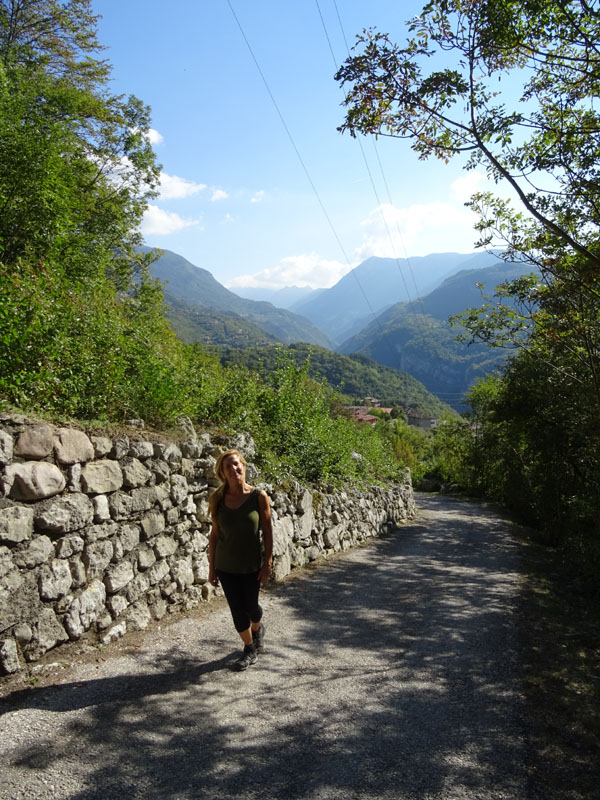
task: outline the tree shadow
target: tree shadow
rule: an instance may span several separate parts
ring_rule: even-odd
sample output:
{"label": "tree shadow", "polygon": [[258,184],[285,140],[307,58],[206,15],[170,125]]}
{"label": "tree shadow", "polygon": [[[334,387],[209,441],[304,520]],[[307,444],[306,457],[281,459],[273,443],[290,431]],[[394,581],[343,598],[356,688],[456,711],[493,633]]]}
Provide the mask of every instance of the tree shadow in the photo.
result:
{"label": "tree shadow", "polygon": [[[256,667],[240,676],[225,669],[232,655],[199,663],[180,653],[155,658],[150,675],[126,675],[17,693],[5,699],[8,707],[65,713],[57,737],[15,749],[7,763],[18,777],[56,768],[72,768],[79,786],[67,795],[72,800],[119,798],[349,798],[526,798],[525,786],[522,706],[519,691],[519,656],[514,614],[519,567],[518,549],[501,520],[486,517],[477,507],[450,502],[450,511],[434,521],[420,520],[274,589],[274,601],[294,623]],[[436,498],[422,499],[427,511],[436,508]],[[73,749],[84,764],[74,763]]]}

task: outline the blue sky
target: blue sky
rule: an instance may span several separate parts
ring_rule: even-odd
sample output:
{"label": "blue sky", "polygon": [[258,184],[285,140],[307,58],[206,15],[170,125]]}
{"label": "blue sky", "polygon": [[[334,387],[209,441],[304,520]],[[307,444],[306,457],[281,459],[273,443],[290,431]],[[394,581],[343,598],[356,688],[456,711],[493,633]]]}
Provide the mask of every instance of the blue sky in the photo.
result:
{"label": "blue sky", "polygon": [[[161,194],[148,210],[142,230],[147,244],[175,251],[211,273],[226,286],[332,285],[354,266],[372,255],[403,258],[437,252],[473,252],[476,238],[472,215],[463,205],[483,177],[462,171],[460,162],[419,161],[404,141],[362,139],[362,145],[376,188],[372,185],[359,143],[336,130],[343,120],[342,91],[333,78],[336,63],[347,54],[344,36],[351,45],[362,28],[376,26],[401,42],[405,33],[405,21],[421,9],[422,3],[391,0],[260,0],[121,0],[93,0],[93,9],[100,14],[99,37],[113,66],[114,91],[135,94],[152,108],[153,140],[163,170]],[[293,140],[293,146],[237,23],[236,15]],[[295,150],[299,151],[310,181]]]}

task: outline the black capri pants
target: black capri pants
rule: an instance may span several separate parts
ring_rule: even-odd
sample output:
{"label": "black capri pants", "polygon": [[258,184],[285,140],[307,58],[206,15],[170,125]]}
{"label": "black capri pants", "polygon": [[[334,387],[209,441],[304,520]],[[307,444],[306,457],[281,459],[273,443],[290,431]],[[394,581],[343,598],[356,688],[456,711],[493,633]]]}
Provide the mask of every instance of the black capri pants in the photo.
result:
{"label": "black capri pants", "polygon": [[227,600],[236,630],[239,634],[248,629],[252,622],[256,623],[260,621],[263,615],[263,611],[258,601],[260,586],[258,579],[258,571],[245,574],[230,573],[217,570],[217,574]]}

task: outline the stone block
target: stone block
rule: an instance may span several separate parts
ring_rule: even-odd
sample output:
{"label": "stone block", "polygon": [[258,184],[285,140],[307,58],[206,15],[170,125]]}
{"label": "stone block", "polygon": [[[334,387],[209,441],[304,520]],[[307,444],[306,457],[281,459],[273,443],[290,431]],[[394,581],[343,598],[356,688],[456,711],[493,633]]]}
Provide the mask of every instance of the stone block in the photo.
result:
{"label": "stone block", "polygon": [[56,459],[59,463],[68,465],[78,463],[84,463],[93,459],[95,455],[94,448],[88,436],[82,431],[72,428],[59,428],[54,437],[54,450]]}
{"label": "stone block", "polygon": [[164,558],[174,554],[176,552],[178,545],[174,539],[165,535],[161,535],[154,539],[151,543],[154,549],[155,554],[158,559]]}
{"label": "stone block", "polygon": [[109,454],[113,446],[112,440],[108,437],[100,436],[90,436],[90,440],[94,448],[95,457],[99,459],[103,458]]}
{"label": "stone block", "polygon": [[123,473],[119,462],[109,459],[101,459],[89,463],[84,466],[82,471],[81,480],[83,491],[89,494],[101,495],[115,491],[122,487],[124,480]]}
{"label": "stone block", "polygon": [[136,601],[136,603],[129,607],[125,613],[125,617],[128,629],[135,631],[145,630],[152,621],[152,616],[146,602],[142,600]]}
{"label": "stone block", "polygon": [[161,533],[165,530],[165,519],[163,514],[158,512],[154,512],[143,517],[141,521],[142,530],[146,538],[149,539]]}
{"label": "stone block", "polygon": [[183,503],[187,499],[188,493],[188,483],[186,479],[183,475],[173,474],[170,480],[170,494],[172,502],[177,506]]}
{"label": "stone block", "polygon": [[93,504],[85,494],[72,494],[59,497],[42,503],[36,508],[34,516],[36,527],[63,534],[81,529],[92,523],[94,514]]}
{"label": "stone block", "polygon": [[0,430],[0,463],[5,465],[11,462],[14,454],[14,444],[13,437],[7,432]]}
{"label": "stone block", "polygon": [[146,466],[150,469],[154,476],[157,484],[159,484],[168,481],[170,474],[170,470],[166,462],[159,459],[151,459],[146,462]]}
{"label": "stone block", "polygon": [[16,565],[23,568],[30,569],[46,562],[54,555],[54,547],[50,538],[44,535],[40,535],[33,538],[26,549],[14,553],[13,558]]}
{"label": "stone block", "polygon": [[27,427],[18,437],[14,451],[15,456],[27,459],[43,459],[47,457],[52,453],[54,441],[54,429],[49,424],[35,424]]}
{"label": "stone block", "polygon": [[100,494],[91,498],[92,500],[94,511],[94,522],[98,523],[110,520],[110,510],[107,495]]}
{"label": "stone block", "polygon": [[289,544],[292,542],[294,533],[293,522],[290,517],[282,517],[277,520],[273,526],[273,552],[274,556],[282,555],[288,551]]}
{"label": "stone block", "polygon": [[150,590],[150,582],[146,573],[138,573],[127,585],[126,593],[127,601],[131,604],[138,600],[140,597],[145,595]]}
{"label": "stone block", "polygon": [[107,599],[106,603],[107,607],[114,618],[117,618],[125,611],[129,604],[126,598],[122,595],[117,594]]}
{"label": "stone block", "polygon": [[97,579],[101,577],[111,561],[113,554],[113,544],[108,540],[98,540],[87,545],[84,550],[83,557],[83,561],[86,567],[87,573],[89,579]]}
{"label": "stone block", "polygon": [[58,644],[67,641],[69,637],[58,620],[53,610],[47,606],[40,609],[37,621],[32,626],[32,639],[23,651],[24,656],[27,661],[35,661],[42,657],[46,652]]}
{"label": "stone block", "polygon": [[153,457],[154,453],[154,446],[152,442],[148,441],[131,441],[130,446],[129,455],[134,458],[139,459],[148,459]]}
{"label": "stone block", "polygon": [[274,561],[271,576],[276,581],[282,580],[287,575],[291,572],[291,561],[289,553],[286,551],[284,554],[274,557]]}
{"label": "stone block", "polygon": [[99,617],[105,608],[106,590],[104,584],[98,580],[94,580],[79,596],[75,598],[68,612],[65,617],[65,626],[71,639],[76,639],[83,635]]}
{"label": "stone block", "polygon": [[13,674],[19,671],[20,667],[17,648],[15,640],[11,638],[5,640],[0,643],[0,667],[5,674]]}
{"label": "stone block", "polygon": [[124,636],[127,630],[127,624],[125,620],[123,620],[112,627],[102,636],[100,640],[102,644],[108,644]]}
{"label": "stone block", "polygon": [[122,553],[128,553],[138,545],[140,541],[140,530],[137,525],[129,524],[121,526],[116,536],[116,539],[119,543]]}
{"label": "stone block", "polygon": [[156,557],[153,549],[147,545],[141,545],[137,554],[138,562],[137,560],[139,570],[149,569],[156,561]]}
{"label": "stone block", "polygon": [[73,558],[69,560],[69,567],[71,571],[72,579],[72,588],[77,589],[81,588],[87,584],[87,578],[85,566],[83,562],[80,558]]}
{"label": "stone block", "polygon": [[34,530],[33,521],[33,508],[24,506],[13,506],[0,509],[0,542],[11,544],[16,544],[27,540],[31,538]]}
{"label": "stone block", "polygon": [[127,560],[118,564],[112,565],[107,569],[104,578],[104,584],[109,593],[114,594],[127,585],[134,577],[134,573],[132,565]]}
{"label": "stone block", "polygon": [[150,584],[154,585],[164,580],[170,573],[169,566],[166,560],[163,560],[156,563],[150,568],[149,572],[149,576]]}
{"label": "stone block", "polygon": [[129,437],[125,435],[119,435],[114,438],[112,448],[110,453],[111,457],[118,460],[124,458],[128,454],[130,447]]}
{"label": "stone block", "polygon": [[136,458],[125,458],[120,461],[123,477],[123,485],[129,489],[141,487],[148,483],[153,473],[148,469]]}
{"label": "stone block", "polygon": [[55,544],[55,548],[56,556],[61,559],[65,559],[82,552],[84,547],[84,540],[79,536],[75,535],[71,535],[60,538]]}
{"label": "stone block", "polygon": [[40,571],[39,578],[39,587],[40,595],[43,600],[55,600],[67,594],[71,587],[72,583],[72,575],[68,564],[65,560],[55,559],[48,564],[43,565]]}
{"label": "stone block", "polygon": [[18,500],[36,501],[51,497],[63,491],[66,485],[65,477],[59,468],[55,464],[34,461],[7,465],[4,481],[6,491],[9,496]]}
{"label": "stone block", "polygon": [[194,584],[194,574],[191,557],[189,558],[176,560],[171,569],[171,575],[178,585],[179,591],[184,592],[186,589]]}

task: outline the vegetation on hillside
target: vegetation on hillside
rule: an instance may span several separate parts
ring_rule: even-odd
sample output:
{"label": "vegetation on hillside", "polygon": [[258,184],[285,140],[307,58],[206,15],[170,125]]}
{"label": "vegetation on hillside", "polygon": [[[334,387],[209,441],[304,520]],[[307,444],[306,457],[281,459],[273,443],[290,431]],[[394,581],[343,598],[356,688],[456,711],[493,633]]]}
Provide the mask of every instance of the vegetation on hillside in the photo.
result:
{"label": "vegetation on hillside", "polygon": [[[409,26],[411,37],[402,48],[374,30],[359,37],[358,48],[339,71],[337,78],[346,85],[348,113],[342,128],[353,133],[379,133],[408,139],[421,159],[434,155],[446,161],[459,153],[469,152],[468,168],[483,167],[491,179],[509,186],[520,204],[518,208],[491,193],[476,193],[470,204],[480,215],[481,244],[505,243],[505,258],[530,265],[536,273],[506,283],[493,302],[461,316],[473,339],[513,350],[501,377],[488,379],[471,392],[473,414],[464,430],[441,431],[449,458],[447,471],[465,485],[500,498],[544,529],[549,539],[586,555],[580,561],[597,572],[600,561],[600,352],[600,182],[600,113],[596,105],[600,81],[600,4],[595,0],[542,0],[470,2],[455,0],[431,0]],[[509,72],[512,86],[521,81],[520,92],[503,93],[501,80]]]}
{"label": "vegetation on hillside", "polygon": [[[363,355],[357,354],[345,356],[317,346],[298,343],[290,346],[286,349],[299,367],[308,359],[308,372],[310,376],[324,378],[331,387],[344,394],[350,403],[362,404],[366,397],[376,397],[382,406],[410,408],[426,416],[439,417],[450,412],[450,408],[429,392],[417,380],[407,373],[382,365]],[[246,348],[242,350],[231,347],[219,348],[216,352],[220,355],[222,363],[239,364],[267,376],[273,371],[278,362],[281,346]]]}
{"label": "vegetation on hillside", "polygon": [[185,344],[176,337],[165,315],[162,287],[152,278],[149,267],[155,254],[140,246],[139,223],[160,175],[149,140],[150,110],[135,98],[114,97],[109,90],[110,67],[101,57],[91,0],[0,0],[0,395],[4,404],[26,411],[76,419],[119,422],[137,416],[155,426],[167,426],[182,412],[199,425],[247,431],[257,439],[259,464],[269,476],[291,473],[304,480],[398,480],[412,455],[401,423],[362,427],[338,412],[339,402],[326,382],[309,378],[309,361],[298,366],[292,357],[281,358],[266,380],[242,366],[225,366],[199,344]]}

